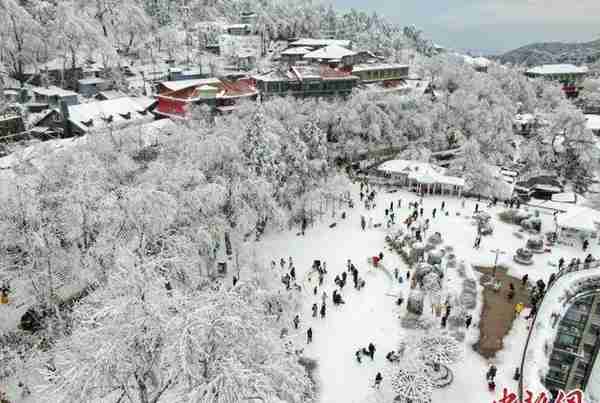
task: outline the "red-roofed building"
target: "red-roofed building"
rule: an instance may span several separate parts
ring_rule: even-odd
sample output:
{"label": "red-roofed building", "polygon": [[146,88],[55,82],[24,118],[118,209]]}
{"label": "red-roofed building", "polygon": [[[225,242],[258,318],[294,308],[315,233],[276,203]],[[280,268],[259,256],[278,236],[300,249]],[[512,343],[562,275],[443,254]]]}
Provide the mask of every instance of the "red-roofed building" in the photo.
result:
{"label": "red-roofed building", "polygon": [[222,79],[218,80],[214,79],[208,83],[193,83],[189,86],[172,91],[168,91],[161,93],[158,97],[158,104],[155,113],[165,116],[178,118],[187,119],[191,110],[191,105],[207,105],[213,109],[222,113],[232,111],[241,100],[246,99],[255,99],[257,95],[257,91],[253,84],[251,79],[229,80]]}

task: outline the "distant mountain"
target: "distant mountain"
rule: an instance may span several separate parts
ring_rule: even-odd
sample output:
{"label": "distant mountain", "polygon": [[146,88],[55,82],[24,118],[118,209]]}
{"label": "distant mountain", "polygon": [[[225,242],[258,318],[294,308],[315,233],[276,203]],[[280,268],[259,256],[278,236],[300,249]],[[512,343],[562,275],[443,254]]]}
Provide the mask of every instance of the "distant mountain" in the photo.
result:
{"label": "distant mountain", "polygon": [[567,63],[579,65],[585,63],[592,63],[600,60],[600,39],[594,41],[582,43],[563,43],[559,42],[539,43],[530,44],[508,52],[495,58],[502,63],[508,63],[531,66],[542,64],[550,64]]}

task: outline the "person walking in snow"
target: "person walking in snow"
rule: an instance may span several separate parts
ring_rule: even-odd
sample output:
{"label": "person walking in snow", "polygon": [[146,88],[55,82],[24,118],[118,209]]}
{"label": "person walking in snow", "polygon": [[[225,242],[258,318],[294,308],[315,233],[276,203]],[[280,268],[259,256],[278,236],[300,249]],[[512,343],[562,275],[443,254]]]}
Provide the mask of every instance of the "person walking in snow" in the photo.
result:
{"label": "person walking in snow", "polygon": [[295,268],[293,265],[290,270],[290,277],[294,280],[296,280],[296,275]]}
{"label": "person walking in snow", "polygon": [[470,329],[469,328],[472,322],[472,315],[468,314],[465,320],[465,325],[466,329]]}
{"label": "person walking in snow", "polygon": [[583,246],[583,251],[585,252],[589,246],[589,240],[587,239],[585,239],[582,246]]}
{"label": "person walking in snow", "polygon": [[397,208],[399,209],[401,208],[402,200],[403,199],[398,199],[397,204]]}
{"label": "person walking in snow", "polygon": [[563,268],[565,261],[563,257],[560,257],[559,261],[558,262],[558,270],[561,270]]}
{"label": "person walking in snow", "polygon": [[522,281],[522,287],[523,289],[526,285],[528,281],[528,274],[525,274],[522,278],[521,283]]}
{"label": "person walking in snow", "polygon": [[476,203],[474,213],[478,213],[479,211],[479,205],[480,204]]}
{"label": "person walking in snow", "polygon": [[497,369],[495,365],[491,364],[486,374],[486,380],[493,382],[497,373]]}
{"label": "person walking in snow", "polygon": [[294,328],[297,329],[298,329],[299,324],[300,320],[299,315],[295,315],[294,319],[293,320]]}
{"label": "person walking in snow", "polygon": [[362,362],[362,353],[360,349],[356,351],[355,354],[356,359],[359,364]]}
{"label": "person walking in snow", "polygon": [[322,303],[325,304],[326,302],[327,297],[327,293],[324,291],[323,291],[322,295],[321,299],[322,297]]}
{"label": "person walking in snow", "polygon": [[436,209],[435,207],[432,211],[432,218],[436,219],[435,218],[436,214]]}
{"label": "person walking in snow", "polygon": [[312,342],[313,334],[312,328],[309,328],[307,331],[307,344],[310,344]]}
{"label": "person walking in snow", "polygon": [[394,277],[397,281],[398,279],[399,271],[397,267],[394,270]]}
{"label": "person walking in snow", "polygon": [[524,308],[524,304],[521,302],[520,302],[516,304],[514,309],[515,313],[515,318],[518,318],[523,310]]}
{"label": "person walking in snow", "polygon": [[326,315],[326,305],[324,302],[321,306],[320,313],[321,319],[324,319]]}
{"label": "person walking in snow", "polygon": [[376,349],[373,343],[369,343],[368,347],[368,351],[371,359],[372,361],[374,358],[374,354],[376,350]]}
{"label": "person walking in snow", "polygon": [[312,306],[312,317],[316,318],[318,314],[318,310],[319,310],[317,303],[314,303]]}
{"label": "person walking in snow", "polygon": [[365,217],[361,215],[361,226],[363,232],[365,230],[366,222]]}
{"label": "person walking in snow", "polygon": [[375,380],[375,388],[379,388],[382,382],[383,378],[380,372],[379,371],[376,375]]}
{"label": "person walking in snow", "polygon": [[421,207],[419,210],[419,214],[422,218],[424,210],[422,207]]}
{"label": "person walking in snow", "polygon": [[444,211],[445,207],[445,201],[442,201],[441,206],[441,210]]}
{"label": "person walking in snow", "polygon": [[285,265],[285,260],[286,259],[282,258],[281,257],[280,262],[281,269],[284,269]]}

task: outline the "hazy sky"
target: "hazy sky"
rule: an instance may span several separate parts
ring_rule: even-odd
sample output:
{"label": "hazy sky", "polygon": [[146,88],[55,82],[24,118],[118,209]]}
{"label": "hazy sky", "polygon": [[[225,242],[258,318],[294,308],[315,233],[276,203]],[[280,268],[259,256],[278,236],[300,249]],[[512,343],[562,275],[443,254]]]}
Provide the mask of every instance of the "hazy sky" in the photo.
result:
{"label": "hazy sky", "polygon": [[503,51],[513,49],[533,42],[568,41],[580,42],[600,38],[600,0],[328,0],[338,9],[354,8],[370,12],[375,11],[402,25],[414,24],[424,30],[433,41],[447,47]]}

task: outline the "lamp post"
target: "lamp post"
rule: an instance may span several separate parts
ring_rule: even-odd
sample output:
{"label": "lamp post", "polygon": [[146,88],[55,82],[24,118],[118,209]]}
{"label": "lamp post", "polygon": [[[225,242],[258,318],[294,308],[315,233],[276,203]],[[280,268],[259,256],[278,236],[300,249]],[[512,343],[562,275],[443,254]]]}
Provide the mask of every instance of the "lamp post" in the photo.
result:
{"label": "lamp post", "polygon": [[491,250],[492,253],[495,253],[495,259],[493,269],[493,277],[495,280],[496,276],[496,272],[499,255],[507,253],[506,252],[501,250],[498,248],[499,249]]}

